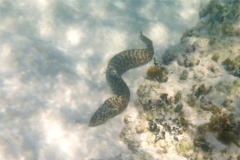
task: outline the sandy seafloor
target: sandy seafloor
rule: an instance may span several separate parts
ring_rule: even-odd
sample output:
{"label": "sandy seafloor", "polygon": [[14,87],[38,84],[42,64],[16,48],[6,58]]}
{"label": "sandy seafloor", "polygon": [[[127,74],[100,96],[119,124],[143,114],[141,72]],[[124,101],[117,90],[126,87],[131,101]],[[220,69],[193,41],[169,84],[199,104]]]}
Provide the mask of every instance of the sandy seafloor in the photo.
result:
{"label": "sandy seafloor", "polygon": [[91,116],[104,100],[111,96],[110,89],[105,80],[105,70],[109,59],[117,53],[126,49],[141,48],[145,46],[139,39],[140,30],[153,41],[155,50],[155,57],[159,57],[169,46],[178,43],[183,31],[195,25],[198,20],[198,11],[202,3],[207,1],[192,0],[157,0],[151,1],[143,0],[123,1],[117,0],[113,1],[61,0],[20,0],[0,0],[0,160],[31,160],[35,159],[50,160],[108,159],[128,150],[126,146],[119,139],[119,134],[124,124],[123,117],[130,110],[134,109],[133,102],[136,97],[136,91],[146,72],[146,65],[128,72],[124,76],[131,92],[131,101],[126,111],[103,125],[93,128],[88,127],[88,122]]}

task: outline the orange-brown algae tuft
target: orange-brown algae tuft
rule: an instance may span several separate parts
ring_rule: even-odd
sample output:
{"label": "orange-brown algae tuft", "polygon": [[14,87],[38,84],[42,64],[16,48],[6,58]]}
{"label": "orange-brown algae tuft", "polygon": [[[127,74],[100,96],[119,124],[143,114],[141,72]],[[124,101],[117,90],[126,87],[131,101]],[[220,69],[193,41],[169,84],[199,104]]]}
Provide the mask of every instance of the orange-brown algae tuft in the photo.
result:
{"label": "orange-brown algae tuft", "polygon": [[167,68],[156,66],[152,67],[150,67],[147,71],[147,77],[148,79],[160,82],[167,82],[168,78],[167,76],[168,72],[166,69]]}

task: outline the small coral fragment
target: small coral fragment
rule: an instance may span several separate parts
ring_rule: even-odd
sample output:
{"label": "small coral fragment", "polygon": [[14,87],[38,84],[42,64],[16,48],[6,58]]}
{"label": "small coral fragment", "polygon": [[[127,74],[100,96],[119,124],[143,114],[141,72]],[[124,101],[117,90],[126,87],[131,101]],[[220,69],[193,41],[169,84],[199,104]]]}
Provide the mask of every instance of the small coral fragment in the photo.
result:
{"label": "small coral fragment", "polygon": [[186,80],[188,77],[188,71],[187,70],[183,70],[183,71],[179,77],[180,80]]}
{"label": "small coral fragment", "polygon": [[159,129],[156,123],[152,121],[149,121],[149,131],[158,133],[159,131]]}
{"label": "small coral fragment", "polygon": [[183,108],[183,104],[182,103],[178,103],[180,104],[177,104],[174,110],[174,112],[180,112],[182,109]]}

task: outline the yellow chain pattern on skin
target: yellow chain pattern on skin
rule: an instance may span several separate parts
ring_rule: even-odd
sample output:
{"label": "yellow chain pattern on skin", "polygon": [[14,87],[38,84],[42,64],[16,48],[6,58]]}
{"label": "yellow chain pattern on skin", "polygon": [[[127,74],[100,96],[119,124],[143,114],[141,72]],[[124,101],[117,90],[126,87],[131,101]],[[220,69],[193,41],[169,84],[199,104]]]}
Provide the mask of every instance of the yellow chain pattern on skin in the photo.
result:
{"label": "yellow chain pattern on skin", "polygon": [[122,74],[128,70],[139,66],[145,64],[151,60],[153,56],[154,52],[152,41],[140,32],[140,37],[141,39],[145,44],[147,48],[145,49],[133,49],[124,51],[119,53],[113,57],[112,58],[109,62],[106,73],[106,78],[113,92],[116,96],[108,98],[97,110],[93,115],[91,119],[90,118],[89,126],[96,126],[104,123],[109,119],[116,116],[124,111],[127,106],[129,102],[130,97],[130,93],[129,89],[124,81],[121,77]]}

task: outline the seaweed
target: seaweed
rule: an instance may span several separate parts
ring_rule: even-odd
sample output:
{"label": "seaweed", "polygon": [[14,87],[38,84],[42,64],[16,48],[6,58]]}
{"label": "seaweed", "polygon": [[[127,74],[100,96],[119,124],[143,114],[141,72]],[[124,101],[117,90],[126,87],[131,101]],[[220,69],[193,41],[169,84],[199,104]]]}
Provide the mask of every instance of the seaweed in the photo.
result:
{"label": "seaweed", "polygon": [[224,68],[228,71],[230,71],[234,70],[235,66],[234,61],[233,61],[229,58],[225,59],[222,63],[223,66],[224,64]]}
{"label": "seaweed", "polygon": [[233,59],[235,60],[231,60],[230,58],[225,59],[222,63],[222,64],[227,71],[231,73],[229,74],[231,74],[237,77],[240,77],[240,56],[238,56]]}
{"label": "seaweed", "polygon": [[209,153],[213,152],[212,151],[212,147],[209,142],[208,143],[204,136],[199,136],[195,138],[194,141],[194,149],[197,150],[195,149],[199,148],[203,151]]}
{"label": "seaweed", "polygon": [[168,75],[168,72],[166,68],[157,66],[153,66],[155,67],[150,67],[147,71],[147,77],[148,79],[157,81],[161,83],[162,82],[167,82],[168,78],[167,73]]}
{"label": "seaweed", "polygon": [[181,91],[178,91],[174,97],[174,103],[176,104],[181,100],[182,96],[182,95]]}
{"label": "seaweed", "polygon": [[232,143],[234,143],[238,146],[239,146],[238,142],[240,138],[240,121],[237,121],[233,114],[221,113],[217,115],[212,115],[212,116],[209,123],[205,125],[207,125],[207,129],[212,132],[216,133],[216,138],[221,142],[224,144],[228,145]]}
{"label": "seaweed", "polygon": [[198,88],[196,92],[195,93],[196,98],[198,98],[202,95],[206,95],[207,94],[207,90],[204,84],[201,84]]}
{"label": "seaweed", "polygon": [[187,101],[188,105],[194,107],[196,104],[197,99],[196,98],[193,94],[189,94],[188,97]]}
{"label": "seaweed", "polygon": [[220,54],[214,54],[211,58],[213,61],[218,62],[220,56],[218,55]]}

